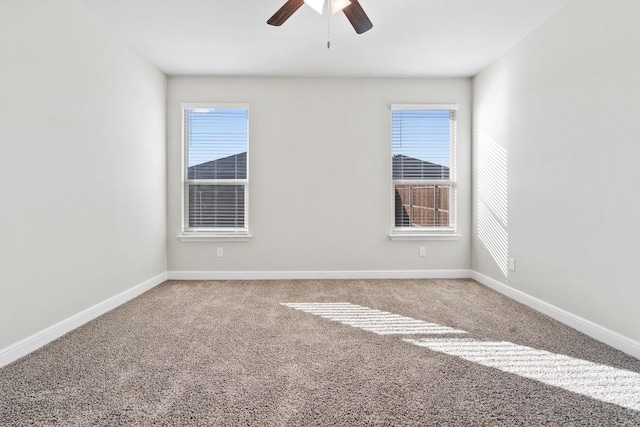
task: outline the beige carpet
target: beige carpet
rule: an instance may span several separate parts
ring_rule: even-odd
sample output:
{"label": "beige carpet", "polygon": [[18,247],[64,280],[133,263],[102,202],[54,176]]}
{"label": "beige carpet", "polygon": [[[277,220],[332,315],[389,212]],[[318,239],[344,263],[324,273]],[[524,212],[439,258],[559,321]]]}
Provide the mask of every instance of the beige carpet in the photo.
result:
{"label": "beige carpet", "polygon": [[373,280],[304,281],[167,282],[20,360],[0,369],[0,425],[79,425],[359,426],[363,425],[398,426],[640,426],[640,362],[469,280]]}

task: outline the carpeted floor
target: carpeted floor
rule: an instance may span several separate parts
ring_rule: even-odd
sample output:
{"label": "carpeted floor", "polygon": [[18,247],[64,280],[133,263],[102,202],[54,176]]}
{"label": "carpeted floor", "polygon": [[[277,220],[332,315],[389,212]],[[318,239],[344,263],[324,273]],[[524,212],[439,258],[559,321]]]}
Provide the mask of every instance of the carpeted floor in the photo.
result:
{"label": "carpeted floor", "polygon": [[[640,426],[640,388],[640,361],[594,340],[470,280],[352,280],[302,281],[167,282],[0,370],[0,425],[79,425],[350,426]],[[475,348],[479,344],[505,348],[497,352]],[[522,370],[526,360],[537,360],[535,367]],[[540,361],[555,362],[550,374]],[[592,369],[602,377],[580,375]],[[573,377],[581,377],[573,389],[569,380]],[[588,394],[594,386],[605,394]],[[526,359],[513,359],[513,354],[527,354]],[[577,368],[562,369],[576,360]]]}

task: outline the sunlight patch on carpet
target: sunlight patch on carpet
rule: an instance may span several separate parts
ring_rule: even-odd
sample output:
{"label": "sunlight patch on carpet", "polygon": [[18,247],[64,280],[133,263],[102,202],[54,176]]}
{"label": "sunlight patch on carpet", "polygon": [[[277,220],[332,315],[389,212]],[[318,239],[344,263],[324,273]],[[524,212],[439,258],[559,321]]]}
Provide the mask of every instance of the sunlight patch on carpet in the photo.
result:
{"label": "sunlight patch on carpet", "polygon": [[349,303],[282,303],[282,305],[315,315],[350,326],[358,328],[381,335],[389,335],[396,334],[401,335],[424,334],[464,334],[464,331],[395,314]]}
{"label": "sunlight patch on carpet", "polygon": [[456,356],[468,361],[538,381],[605,402],[611,403],[640,412],[640,374],[592,362],[508,342],[484,341],[476,339],[458,338],[420,338],[418,339],[403,339],[407,342],[449,355]]}
{"label": "sunlight patch on carpet", "polygon": [[[504,341],[487,341],[471,338],[433,337],[423,338],[404,338],[403,341],[488,367],[557,387],[604,402],[615,404],[625,408],[640,411],[640,373],[614,368],[609,366]],[[404,316],[344,302],[337,303],[280,303],[285,306],[324,318],[381,335],[452,334],[466,334],[466,331],[456,329]]]}

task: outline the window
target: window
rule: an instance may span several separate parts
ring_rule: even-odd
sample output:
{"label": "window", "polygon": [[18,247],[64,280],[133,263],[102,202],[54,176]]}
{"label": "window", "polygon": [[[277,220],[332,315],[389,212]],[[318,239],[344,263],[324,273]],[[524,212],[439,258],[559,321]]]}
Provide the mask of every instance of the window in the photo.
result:
{"label": "window", "polygon": [[426,237],[430,235],[454,234],[456,227],[456,183],[455,176],[456,105],[392,105],[392,169],[394,220],[392,238],[411,235]]}
{"label": "window", "polygon": [[247,216],[248,194],[248,105],[219,105],[183,104],[183,134],[184,156],[183,191],[183,235],[198,234],[211,237],[232,238],[248,237],[248,220]]}

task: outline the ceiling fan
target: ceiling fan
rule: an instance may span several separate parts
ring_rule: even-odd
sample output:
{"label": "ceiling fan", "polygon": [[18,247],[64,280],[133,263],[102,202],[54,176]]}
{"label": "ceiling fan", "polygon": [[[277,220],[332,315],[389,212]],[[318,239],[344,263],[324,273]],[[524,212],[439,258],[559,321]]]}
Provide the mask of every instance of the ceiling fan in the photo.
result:
{"label": "ceiling fan", "polygon": [[[329,6],[329,10],[334,14],[342,10],[357,33],[361,34],[371,29],[373,25],[357,0],[328,0]],[[269,25],[280,26],[295,12],[305,3],[314,8],[317,12],[322,13],[325,4],[325,0],[288,0],[267,22]]]}

